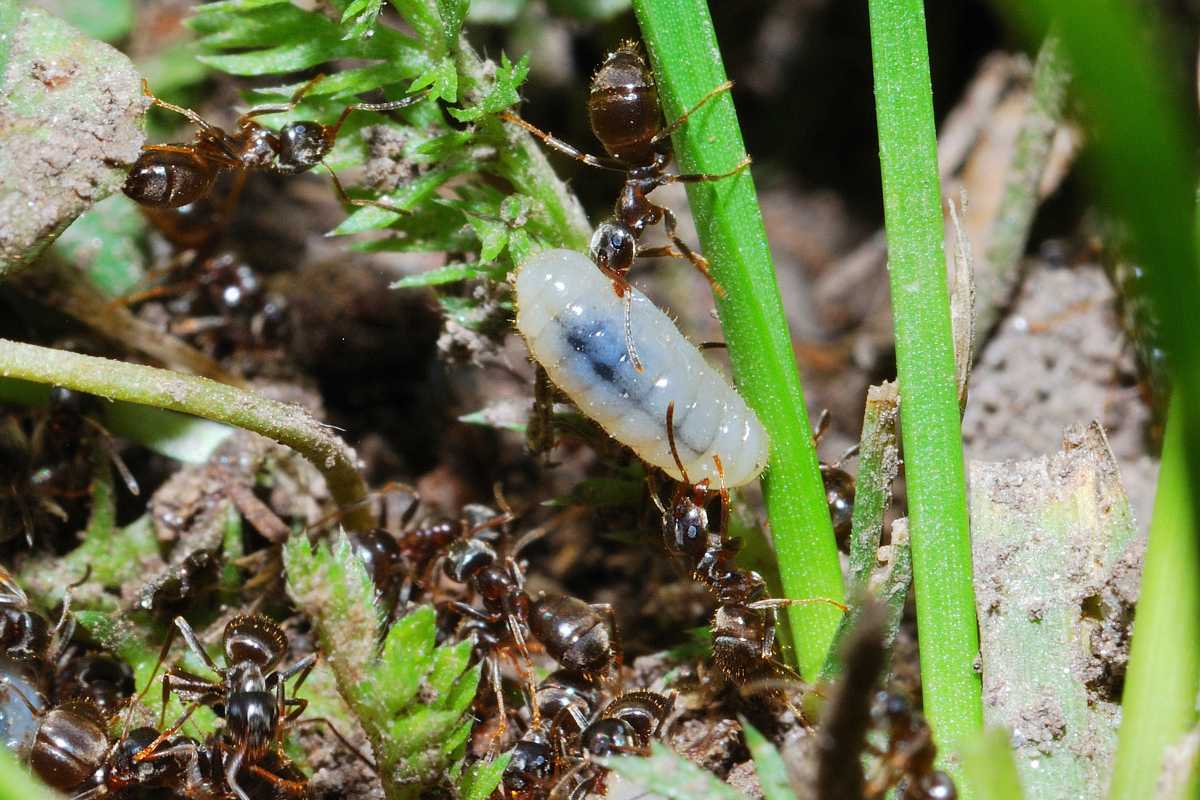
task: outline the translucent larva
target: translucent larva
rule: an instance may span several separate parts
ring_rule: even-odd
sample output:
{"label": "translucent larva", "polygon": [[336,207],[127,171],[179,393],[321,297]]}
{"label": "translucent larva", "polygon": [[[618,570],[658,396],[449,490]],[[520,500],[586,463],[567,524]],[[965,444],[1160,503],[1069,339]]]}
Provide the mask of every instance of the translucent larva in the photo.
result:
{"label": "translucent larva", "polygon": [[625,335],[624,302],[613,290],[612,283],[583,253],[558,249],[537,253],[521,266],[515,279],[517,308],[516,324],[534,356],[555,383],[586,414],[645,461],[681,480],[666,438],[667,405],[674,402],[673,427],[680,456],[691,480],[720,482],[713,456],[719,456],[727,486],[747,484],[762,472],[768,459],[768,437],[755,415],[724,377],[705,361],[700,351],[680,333],[673,321],[638,290],[632,290],[631,335],[645,369],[639,372],[630,361]]}

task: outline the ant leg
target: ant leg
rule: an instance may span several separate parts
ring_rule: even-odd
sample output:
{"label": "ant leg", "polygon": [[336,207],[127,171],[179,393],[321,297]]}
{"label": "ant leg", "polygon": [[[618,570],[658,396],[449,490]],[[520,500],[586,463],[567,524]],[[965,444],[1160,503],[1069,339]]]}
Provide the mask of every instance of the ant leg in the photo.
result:
{"label": "ant leg", "polygon": [[[372,770],[377,769],[377,764],[371,759],[351,744],[348,740],[337,728],[331,720],[323,717],[301,719],[295,724],[324,724],[345,748]],[[290,700],[287,702],[294,702]]]}
{"label": "ant leg", "polygon": [[240,800],[252,800],[240,786],[237,781],[237,775],[240,769],[244,759],[246,751],[246,745],[244,741],[238,748],[231,759],[226,763],[224,772],[227,785]]}
{"label": "ant leg", "polygon": [[307,792],[308,786],[307,782],[295,781],[285,779],[257,765],[250,765],[249,771],[278,787],[280,791],[287,795],[301,796]]}
{"label": "ant leg", "polygon": [[298,661],[290,667],[284,670],[279,673],[279,680],[281,685],[289,678],[298,673],[298,676],[292,688],[292,697],[294,698],[298,690],[311,672],[315,665],[317,657],[315,652]]}
{"label": "ant leg", "polygon": [[278,113],[285,113],[294,109],[316,84],[326,77],[323,73],[317,75],[303,85],[294,93],[287,103],[266,104],[253,107],[239,117],[239,125],[247,120],[257,116]]}
{"label": "ant leg", "polygon": [[342,202],[358,207],[373,206],[401,215],[407,215],[412,212],[408,209],[402,208],[381,200],[372,200],[351,198],[345,191],[340,181],[332,169],[322,161],[322,166],[327,170],[334,184],[337,193]]}
{"label": "ant leg", "polygon": [[727,80],[704,95],[700,100],[652,138],[651,142],[656,143],[670,136],[687,121],[690,116],[719,94],[731,90],[734,81]]}
{"label": "ant leg", "polygon": [[830,425],[831,421],[831,414],[828,408],[823,408],[820,414],[813,432],[813,436],[814,444],[819,446],[820,442]]}
{"label": "ant leg", "polygon": [[167,144],[147,144],[142,147],[142,152],[151,151],[162,152],[179,153],[191,155],[195,154],[194,148],[190,146]]}
{"label": "ant leg", "polygon": [[[206,121],[196,112],[187,108],[163,101],[153,94],[147,80],[142,80],[143,95],[150,98],[153,105],[175,112],[185,117],[202,129],[207,130],[213,130],[217,128]],[[160,146],[146,146],[142,149],[164,149]],[[189,149],[183,148],[182,152],[193,152]]]}
{"label": "ant leg", "polygon": [[628,172],[626,165],[616,159],[592,155],[584,152],[527,122],[518,116],[508,111],[502,111],[497,115],[500,119],[518,126],[538,139],[546,146],[562,154],[593,167],[621,172]]}
{"label": "ant leg", "polygon": [[722,173],[700,173],[678,174],[665,174],[657,177],[654,183],[655,187],[672,183],[691,183],[717,181],[737,175],[752,164],[752,159],[748,154],[734,168]]}
{"label": "ant leg", "polygon": [[195,654],[199,656],[205,665],[213,672],[219,675],[223,674],[215,664],[201,645],[196,635],[186,619],[181,616],[176,616],[174,620],[175,625],[179,630],[188,646]]}
{"label": "ant leg", "polygon": [[162,731],[154,741],[136,753],[133,757],[133,763],[139,763],[153,758],[159,746],[176,733],[195,711],[201,706],[198,701],[191,704],[179,718],[168,728]]}
{"label": "ant leg", "polygon": [[721,538],[724,539],[728,532],[728,523],[730,512],[730,496],[728,488],[725,481],[725,475],[722,463],[719,454],[714,453],[713,458],[715,467],[719,480],[720,487],[719,491],[721,502],[720,533]]}
{"label": "ant leg", "polygon": [[662,208],[664,229],[667,236],[674,246],[647,248],[639,252],[639,256],[671,256],[685,258],[703,275],[717,295],[723,298],[727,296],[726,290],[719,284],[711,273],[708,260],[701,254],[695,251],[680,238],[677,233],[677,220],[674,214],[670,209]]}
{"label": "ant leg", "polygon": [[821,603],[833,606],[843,612],[848,611],[848,605],[826,598],[808,598],[800,599],[778,598],[772,598],[756,601],[748,604],[750,608],[758,610],[765,609],[776,609],[796,605],[809,605]]}
{"label": "ant leg", "polygon": [[487,660],[491,674],[491,686],[496,699],[498,712],[499,724],[490,741],[487,753],[487,760],[491,761],[496,757],[498,745],[508,727],[507,713],[504,700],[498,659],[493,655],[488,655]]}

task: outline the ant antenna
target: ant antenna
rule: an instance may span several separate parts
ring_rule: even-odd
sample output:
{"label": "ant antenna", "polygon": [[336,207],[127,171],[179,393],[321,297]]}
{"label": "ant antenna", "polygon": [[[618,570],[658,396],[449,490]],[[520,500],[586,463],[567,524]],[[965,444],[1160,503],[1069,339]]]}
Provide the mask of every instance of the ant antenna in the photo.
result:
{"label": "ant antenna", "polygon": [[669,401],[666,416],[667,436],[671,453],[677,467],[682,477],[684,483],[691,484],[690,479],[679,455],[677,448],[673,422],[674,416],[674,401]]}
{"label": "ant antenna", "polygon": [[730,513],[730,497],[728,488],[726,484],[724,469],[719,454],[714,453],[713,456],[714,465],[718,476],[720,489],[719,490],[721,501],[721,513],[720,528],[721,536],[724,537],[728,535],[728,521]]}

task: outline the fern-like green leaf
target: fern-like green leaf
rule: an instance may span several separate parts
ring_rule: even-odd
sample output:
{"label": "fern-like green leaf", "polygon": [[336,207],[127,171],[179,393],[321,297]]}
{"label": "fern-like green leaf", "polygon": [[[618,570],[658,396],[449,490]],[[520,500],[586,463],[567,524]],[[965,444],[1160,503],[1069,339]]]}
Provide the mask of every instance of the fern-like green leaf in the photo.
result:
{"label": "fern-like green leaf", "polygon": [[503,754],[491,761],[479,761],[467,768],[460,782],[460,800],[487,800],[496,789],[512,756],[510,752]]}
{"label": "fern-like green leaf", "polygon": [[435,613],[431,607],[421,607],[393,624],[379,647],[378,643],[382,617],[370,577],[344,535],[339,535],[332,548],[323,543],[314,550],[304,537],[293,537],[283,549],[288,591],[295,602],[313,621],[321,649],[336,678],[339,691],[361,724],[373,748],[388,798],[409,798],[444,779],[454,757],[460,756],[473,722],[469,712],[479,680],[479,667],[469,668],[470,642],[435,646]]}

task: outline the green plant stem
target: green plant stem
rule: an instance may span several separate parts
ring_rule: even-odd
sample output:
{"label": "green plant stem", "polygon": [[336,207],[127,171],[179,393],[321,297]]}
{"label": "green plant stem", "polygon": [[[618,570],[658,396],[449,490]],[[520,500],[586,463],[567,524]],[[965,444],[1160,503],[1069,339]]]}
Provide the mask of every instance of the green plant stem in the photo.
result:
{"label": "green plant stem", "polygon": [[181,412],[247,429],[292,448],[309,460],[324,475],[331,494],[345,514],[342,522],[350,529],[364,529],[373,523],[365,502],[368,490],[356,465],[358,456],[339,438],[299,406],[285,404],[204,378],[180,374],[161,369],[0,339],[0,376],[56,385],[98,396]]}
{"label": "green plant stem", "polygon": [[1120,729],[1109,796],[1114,800],[1154,797],[1166,749],[1175,745],[1197,723],[1195,701],[1200,673],[1200,593],[1200,551],[1195,502],[1195,485],[1189,481],[1182,405],[1177,394],[1171,403],[1138,605],[1135,614],[1132,644],[1123,697],[1123,723]]}
{"label": "green plant stem", "polygon": [[907,488],[925,710],[943,758],[982,728],[981,680],[973,668],[979,646],[975,614],[963,457],[949,298],[943,248],[943,222],[924,14],[921,0],[869,0],[877,116],[901,404],[902,440]]}
{"label": "green plant stem", "polygon": [[[792,599],[825,598],[841,601],[844,595],[841,571],[806,405],[752,178],[748,169],[731,179],[686,184],[703,250],[711,262],[713,275],[728,294],[717,297],[717,306],[739,388],[771,436],[771,462],[762,482],[785,595]],[[660,97],[667,119],[674,119],[727,79],[705,0],[634,0],[633,4],[657,78]],[[731,97],[723,92],[692,116],[672,137],[680,170],[686,173],[726,173],[746,156]],[[801,673],[813,677],[823,664],[839,620],[837,609],[820,604],[790,607],[788,611]]]}

